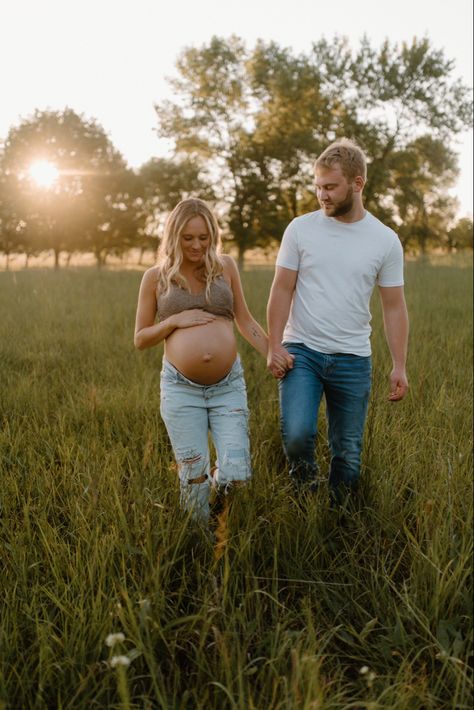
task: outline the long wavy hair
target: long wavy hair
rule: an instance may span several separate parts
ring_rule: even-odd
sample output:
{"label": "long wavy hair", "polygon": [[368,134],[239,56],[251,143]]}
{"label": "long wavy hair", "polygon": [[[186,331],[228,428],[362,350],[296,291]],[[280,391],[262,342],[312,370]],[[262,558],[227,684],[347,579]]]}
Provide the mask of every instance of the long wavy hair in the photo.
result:
{"label": "long wavy hair", "polygon": [[190,219],[200,216],[204,219],[210,236],[209,246],[204,255],[203,274],[203,280],[206,284],[206,298],[209,298],[210,287],[215,278],[223,272],[223,268],[219,256],[221,245],[220,231],[216,217],[206,202],[198,198],[188,198],[178,203],[168,216],[158,254],[158,264],[160,268],[158,279],[158,286],[160,293],[167,294],[173,282],[184,288],[189,289],[189,285],[185,277],[180,274],[180,269],[183,259],[181,244],[181,236],[186,225]]}

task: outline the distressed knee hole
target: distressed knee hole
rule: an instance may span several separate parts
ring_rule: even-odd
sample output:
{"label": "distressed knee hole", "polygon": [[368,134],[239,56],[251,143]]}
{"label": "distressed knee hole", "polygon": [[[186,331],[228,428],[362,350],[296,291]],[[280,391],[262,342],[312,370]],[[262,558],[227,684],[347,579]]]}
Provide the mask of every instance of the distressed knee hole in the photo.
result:
{"label": "distressed knee hole", "polygon": [[250,464],[248,450],[244,448],[234,449],[230,448],[226,450],[222,464],[220,465],[215,478],[217,485],[222,486],[232,485],[232,487],[243,484],[251,477]]}
{"label": "distressed knee hole", "polygon": [[202,476],[195,478],[186,480],[189,485],[196,484],[200,484],[205,483],[208,479],[207,475],[203,474]]}
{"label": "distressed knee hole", "polygon": [[[196,464],[201,461],[201,456],[197,455],[193,457],[182,461],[182,466],[193,466],[193,464]],[[199,484],[203,483],[207,480],[207,476],[203,473],[202,475],[194,478],[188,478],[187,481],[188,484]]]}
{"label": "distressed knee hole", "polygon": [[180,462],[184,465],[185,464],[192,464],[197,462],[202,459],[200,455],[197,455],[193,457],[188,459],[184,459]]}
{"label": "distressed knee hole", "polygon": [[205,483],[208,479],[207,473],[206,472],[207,464],[202,455],[191,451],[185,453],[181,456],[177,456],[177,463],[179,476],[182,483],[193,485]]}

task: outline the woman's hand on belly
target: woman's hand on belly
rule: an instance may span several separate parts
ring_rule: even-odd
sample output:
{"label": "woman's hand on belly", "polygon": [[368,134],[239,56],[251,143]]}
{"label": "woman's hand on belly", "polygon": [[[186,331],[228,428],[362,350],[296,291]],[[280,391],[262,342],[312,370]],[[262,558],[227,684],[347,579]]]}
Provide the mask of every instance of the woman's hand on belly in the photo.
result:
{"label": "woman's hand on belly", "polygon": [[210,323],[216,319],[216,316],[201,309],[188,309],[172,316],[172,324],[176,329],[193,327]]}

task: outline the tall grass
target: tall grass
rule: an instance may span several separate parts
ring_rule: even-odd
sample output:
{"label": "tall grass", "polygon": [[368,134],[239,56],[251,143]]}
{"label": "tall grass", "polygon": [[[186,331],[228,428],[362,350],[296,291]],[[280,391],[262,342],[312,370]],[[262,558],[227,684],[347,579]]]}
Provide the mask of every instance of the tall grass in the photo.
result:
{"label": "tall grass", "polygon": [[[374,384],[367,428],[362,489],[351,510],[343,515],[329,508],[324,484],[315,498],[293,499],[279,437],[277,389],[261,358],[240,340],[249,396],[254,481],[234,499],[229,520],[229,539],[222,558],[216,561],[211,537],[179,512],[176,474],[167,437],[159,415],[160,348],[140,353],[133,350],[132,335],[139,274],[128,272],[21,272],[0,274],[0,361],[1,569],[0,708],[92,708],[96,707],[273,709],[388,708],[469,708],[472,690],[471,559],[472,552],[471,425],[471,271],[458,264],[410,263],[407,268],[407,294],[412,326],[409,368],[411,387],[409,398],[397,406],[386,401],[389,359],[382,332],[380,310],[374,299]],[[264,270],[243,273],[248,303],[262,324],[272,273]],[[324,472],[329,458],[322,416],[317,451]],[[106,636],[121,631],[126,638],[109,649]],[[110,664],[112,656],[126,656],[125,665]]]}

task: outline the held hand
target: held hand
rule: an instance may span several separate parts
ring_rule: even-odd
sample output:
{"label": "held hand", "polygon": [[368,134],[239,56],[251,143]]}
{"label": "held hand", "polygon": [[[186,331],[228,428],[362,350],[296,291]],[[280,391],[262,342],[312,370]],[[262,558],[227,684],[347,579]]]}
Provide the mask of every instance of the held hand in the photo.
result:
{"label": "held hand", "polygon": [[281,345],[273,348],[270,346],[268,351],[267,362],[267,366],[273,376],[277,379],[282,379],[288,370],[293,368],[294,356],[287,351],[285,347]]}
{"label": "held hand", "polygon": [[215,320],[216,316],[201,309],[190,309],[181,312],[173,316],[173,325],[177,328],[187,328],[207,324]]}
{"label": "held hand", "polygon": [[388,400],[393,402],[402,400],[408,392],[408,382],[405,370],[398,368],[394,368],[391,373],[390,378],[390,393],[388,397]]}

